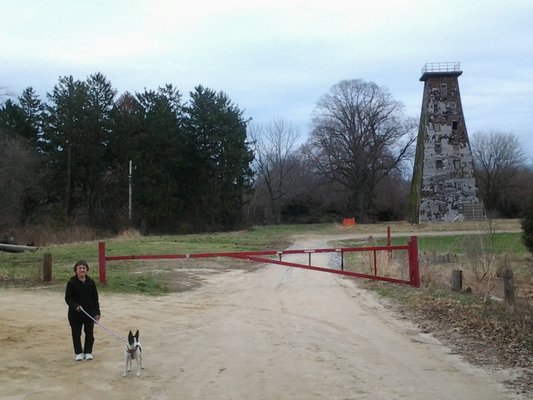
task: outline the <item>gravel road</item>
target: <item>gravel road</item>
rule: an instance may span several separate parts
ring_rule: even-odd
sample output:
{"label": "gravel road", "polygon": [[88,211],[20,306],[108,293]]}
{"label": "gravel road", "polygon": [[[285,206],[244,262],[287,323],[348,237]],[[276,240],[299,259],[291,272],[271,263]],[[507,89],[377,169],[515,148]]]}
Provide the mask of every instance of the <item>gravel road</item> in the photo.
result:
{"label": "gravel road", "polygon": [[[356,280],[327,273],[271,265],[267,265],[253,272],[238,270],[210,275],[201,287],[191,291],[156,297],[129,295],[102,295],[102,323],[124,336],[130,330],[140,330],[146,368],[139,379],[133,374],[121,377],[124,361],[122,342],[96,326],[95,360],[75,362],[62,292],[45,289],[32,290],[0,289],[0,394],[2,399],[179,399],[378,399],[440,400],[475,399],[486,400],[521,399],[505,389],[502,382],[510,377],[508,372],[483,369],[467,363],[430,335],[419,332],[415,326],[395,315],[365,290],[358,288]],[[302,239],[293,248],[328,247],[324,239]],[[314,265],[328,266],[328,253],[313,257]],[[301,255],[293,257],[290,261],[307,262]]]}

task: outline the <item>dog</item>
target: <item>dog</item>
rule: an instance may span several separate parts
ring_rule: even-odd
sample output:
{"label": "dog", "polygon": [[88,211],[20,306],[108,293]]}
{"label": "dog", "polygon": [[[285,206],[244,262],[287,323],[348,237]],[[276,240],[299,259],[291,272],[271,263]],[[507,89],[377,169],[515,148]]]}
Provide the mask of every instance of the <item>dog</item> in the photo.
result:
{"label": "dog", "polygon": [[141,369],[145,369],[142,362],[142,348],[141,344],[139,340],[139,331],[137,330],[134,336],[130,330],[128,336],[128,343],[126,344],[125,355],[125,368],[122,376],[125,377],[130,370],[132,365],[133,360],[135,359],[137,364],[137,377],[141,377]]}

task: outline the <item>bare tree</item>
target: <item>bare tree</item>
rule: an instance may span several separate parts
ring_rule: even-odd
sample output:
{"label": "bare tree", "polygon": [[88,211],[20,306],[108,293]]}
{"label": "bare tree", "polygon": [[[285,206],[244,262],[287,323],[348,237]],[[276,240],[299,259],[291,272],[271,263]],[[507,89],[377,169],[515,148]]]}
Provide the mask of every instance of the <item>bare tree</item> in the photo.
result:
{"label": "bare tree", "polygon": [[10,136],[1,131],[0,132],[0,236],[18,226],[22,216],[24,199],[30,187],[34,185],[36,181],[36,157],[28,147],[24,140],[16,137]]}
{"label": "bare tree", "polygon": [[350,194],[351,199],[348,207],[355,212],[359,220],[365,221],[373,204],[376,185],[393,170],[400,168],[401,164],[409,155],[410,148],[415,139],[414,133],[416,125],[415,119],[403,117],[403,105],[392,97],[388,90],[373,83],[360,80],[339,81],[329,92],[320,99],[314,112],[312,133],[309,142],[309,146],[316,170],[328,179],[340,183]]}
{"label": "bare tree", "polygon": [[472,136],[471,143],[479,192],[484,202],[485,207],[488,212],[498,214],[508,199],[507,194],[513,192],[518,182],[519,172],[525,165],[527,159],[522,147],[517,137],[511,133],[491,131],[489,132],[477,132]]}
{"label": "bare tree", "polygon": [[282,120],[276,120],[265,126],[255,126],[251,128],[249,133],[251,138],[255,145],[255,164],[257,171],[258,179],[258,183],[264,185],[264,190],[257,191],[258,194],[265,193],[268,204],[268,219],[272,219],[274,223],[279,224],[281,221],[281,210],[285,199],[290,188],[289,181],[289,177],[298,164],[294,157],[300,134],[299,130],[289,122]]}

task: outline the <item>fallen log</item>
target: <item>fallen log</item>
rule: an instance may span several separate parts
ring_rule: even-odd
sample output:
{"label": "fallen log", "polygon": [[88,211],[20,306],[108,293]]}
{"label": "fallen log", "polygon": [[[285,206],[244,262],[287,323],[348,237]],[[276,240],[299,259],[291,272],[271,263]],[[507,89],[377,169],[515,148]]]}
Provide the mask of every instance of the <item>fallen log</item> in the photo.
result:
{"label": "fallen log", "polygon": [[30,251],[32,252],[38,250],[38,247],[23,245],[10,244],[4,243],[0,243],[0,251],[8,252],[13,253],[18,253]]}

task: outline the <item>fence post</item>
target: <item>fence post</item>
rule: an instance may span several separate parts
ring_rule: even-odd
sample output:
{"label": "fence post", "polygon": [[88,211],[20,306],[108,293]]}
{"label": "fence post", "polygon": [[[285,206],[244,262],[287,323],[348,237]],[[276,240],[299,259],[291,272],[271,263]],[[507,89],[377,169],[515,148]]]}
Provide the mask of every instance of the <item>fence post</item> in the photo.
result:
{"label": "fence post", "polygon": [[418,255],[417,236],[411,236],[408,244],[409,250],[408,250],[410,270],[410,278],[412,286],[419,288],[420,286],[420,279],[419,264]]}
{"label": "fence post", "polygon": [[504,283],[505,303],[506,307],[509,312],[514,312],[515,294],[514,277],[512,269],[506,269],[504,275]]}
{"label": "fence post", "polygon": [[52,256],[49,252],[44,254],[43,263],[43,281],[46,282],[50,282],[52,279]]}
{"label": "fence post", "polygon": [[462,270],[452,270],[452,291],[458,291],[458,292],[462,291]]}
{"label": "fence post", "polygon": [[98,250],[99,272],[99,282],[103,284],[107,283],[106,272],[106,267],[105,246],[105,242],[99,242]]}

